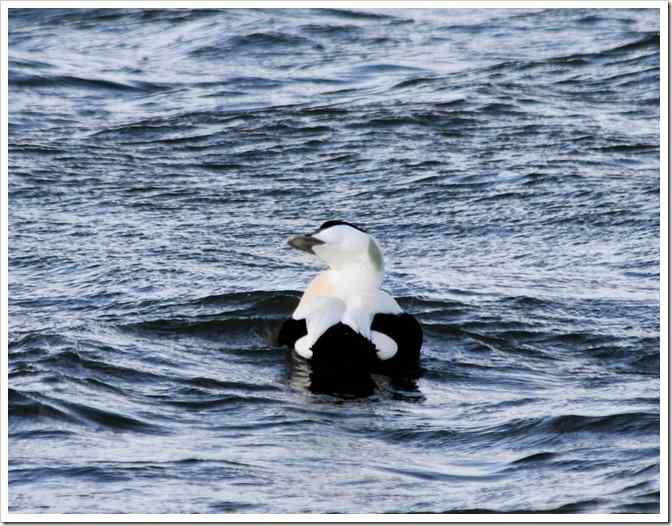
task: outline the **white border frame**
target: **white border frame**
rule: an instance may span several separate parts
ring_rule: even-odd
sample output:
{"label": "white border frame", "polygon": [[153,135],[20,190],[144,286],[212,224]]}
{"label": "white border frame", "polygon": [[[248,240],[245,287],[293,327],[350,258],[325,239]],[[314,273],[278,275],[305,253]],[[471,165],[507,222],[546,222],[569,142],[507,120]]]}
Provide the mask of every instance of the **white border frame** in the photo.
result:
{"label": "white border frame", "polygon": [[[668,119],[669,84],[668,80],[669,42],[668,28],[669,6],[666,1],[498,1],[384,0],[338,1],[334,0],[234,1],[189,1],[185,0],[139,1],[108,0],[26,1],[9,0],[1,3],[0,23],[2,44],[0,107],[1,118],[0,233],[0,394],[3,400],[0,409],[1,470],[0,519],[4,522],[44,523],[49,522],[114,522],[119,523],[142,522],[221,522],[248,523],[252,522],[313,523],[319,522],[416,523],[460,522],[465,523],[499,522],[503,523],[572,522],[600,523],[605,522],[668,523],[669,509],[668,374],[668,343],[669,329],[668,296]],[[9,513],[8,508],[8,301],[8,10],[12,8],[83,8],[88,7],[181,8],[304,8],[309,7],[332,8],[534,8],[657,8],[660,15],[660,225],[660,485],[661,499],[659,514],[423,514],[239,514],[37,514]]]}

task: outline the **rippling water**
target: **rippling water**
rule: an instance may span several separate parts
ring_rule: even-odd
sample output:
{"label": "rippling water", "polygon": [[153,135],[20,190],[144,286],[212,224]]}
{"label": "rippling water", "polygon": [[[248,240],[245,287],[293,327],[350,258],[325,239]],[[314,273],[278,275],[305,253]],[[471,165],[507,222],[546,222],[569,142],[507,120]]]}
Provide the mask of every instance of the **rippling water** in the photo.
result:
{"label": "rippling water", "polygon": [[[9,511],[86,513],[367,512],[659,512],[659,21],[656,9],[245,10],[9,9],[9,401]],[[309,393],[306,365],[274,345],[272,336],[319,265],[284,244],[289,234],[306,233],[327,219],[344,219],[366,227],[385,247],[388,271],[385,286],[425,327],[421,378],[399,382],[378,376],[375,394],[356,399]]]}

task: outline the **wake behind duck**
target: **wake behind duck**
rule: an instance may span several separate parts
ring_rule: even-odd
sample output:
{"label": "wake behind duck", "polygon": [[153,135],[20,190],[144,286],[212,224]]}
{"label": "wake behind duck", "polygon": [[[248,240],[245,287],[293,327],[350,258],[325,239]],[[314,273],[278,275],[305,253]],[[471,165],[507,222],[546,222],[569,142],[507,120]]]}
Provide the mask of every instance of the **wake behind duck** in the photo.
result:
{"label": "wake behind duck", "polygon": [[417,373],[422,342],[422,329],[416,319],[404,311],[392,296],[380,289],[384,275],[383,253],[377,241],[363,229],[344,221],[327,221],[313,234],[293,236],[288,240],[290,246],[316,256],[328,265],[329,269],[318,274],[308,286],[291,318],[284,322],[278,337],[279,344],[288,346],[311,364],[313,387],[317,382],[329,390],[329,386],[359,385],[366,382],[371,372],[400,376],[412,376]]}

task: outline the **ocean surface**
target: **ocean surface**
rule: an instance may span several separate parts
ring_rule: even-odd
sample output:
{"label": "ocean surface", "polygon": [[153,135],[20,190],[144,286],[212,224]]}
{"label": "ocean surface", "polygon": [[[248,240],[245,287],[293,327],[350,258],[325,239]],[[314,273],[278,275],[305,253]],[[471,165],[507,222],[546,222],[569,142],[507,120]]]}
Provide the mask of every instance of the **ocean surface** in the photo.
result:
{"label": "ocean surface", "polygon": [[[658,512],[660,435],[659,316],[659,17],[656,9],[204,9],[9,9],[9,510],[36,513],[247,513]],[[376,391],[361,397],[310,392],[308,365],[274,344],[273,337],[320,263],[286,245],[288,235],[306,233],[332,218],[366,227],[385,249],[387,272],[384,285],[423,326],[422,374],[416,379],[376,378]]]}

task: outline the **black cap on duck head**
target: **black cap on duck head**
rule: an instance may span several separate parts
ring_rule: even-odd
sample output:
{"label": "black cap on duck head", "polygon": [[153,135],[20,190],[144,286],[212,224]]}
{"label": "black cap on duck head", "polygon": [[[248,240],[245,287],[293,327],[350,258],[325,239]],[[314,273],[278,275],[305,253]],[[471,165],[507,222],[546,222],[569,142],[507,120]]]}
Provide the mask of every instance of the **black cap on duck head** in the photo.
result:
{"label": "black cap on duck head", "polygon": [[319,230],[321,231],[334,226],[343,225],[348,226],[365,233],[369,233],[367,231],[351,223],[339,220],[331,220],[326,222],[321,225]]}

